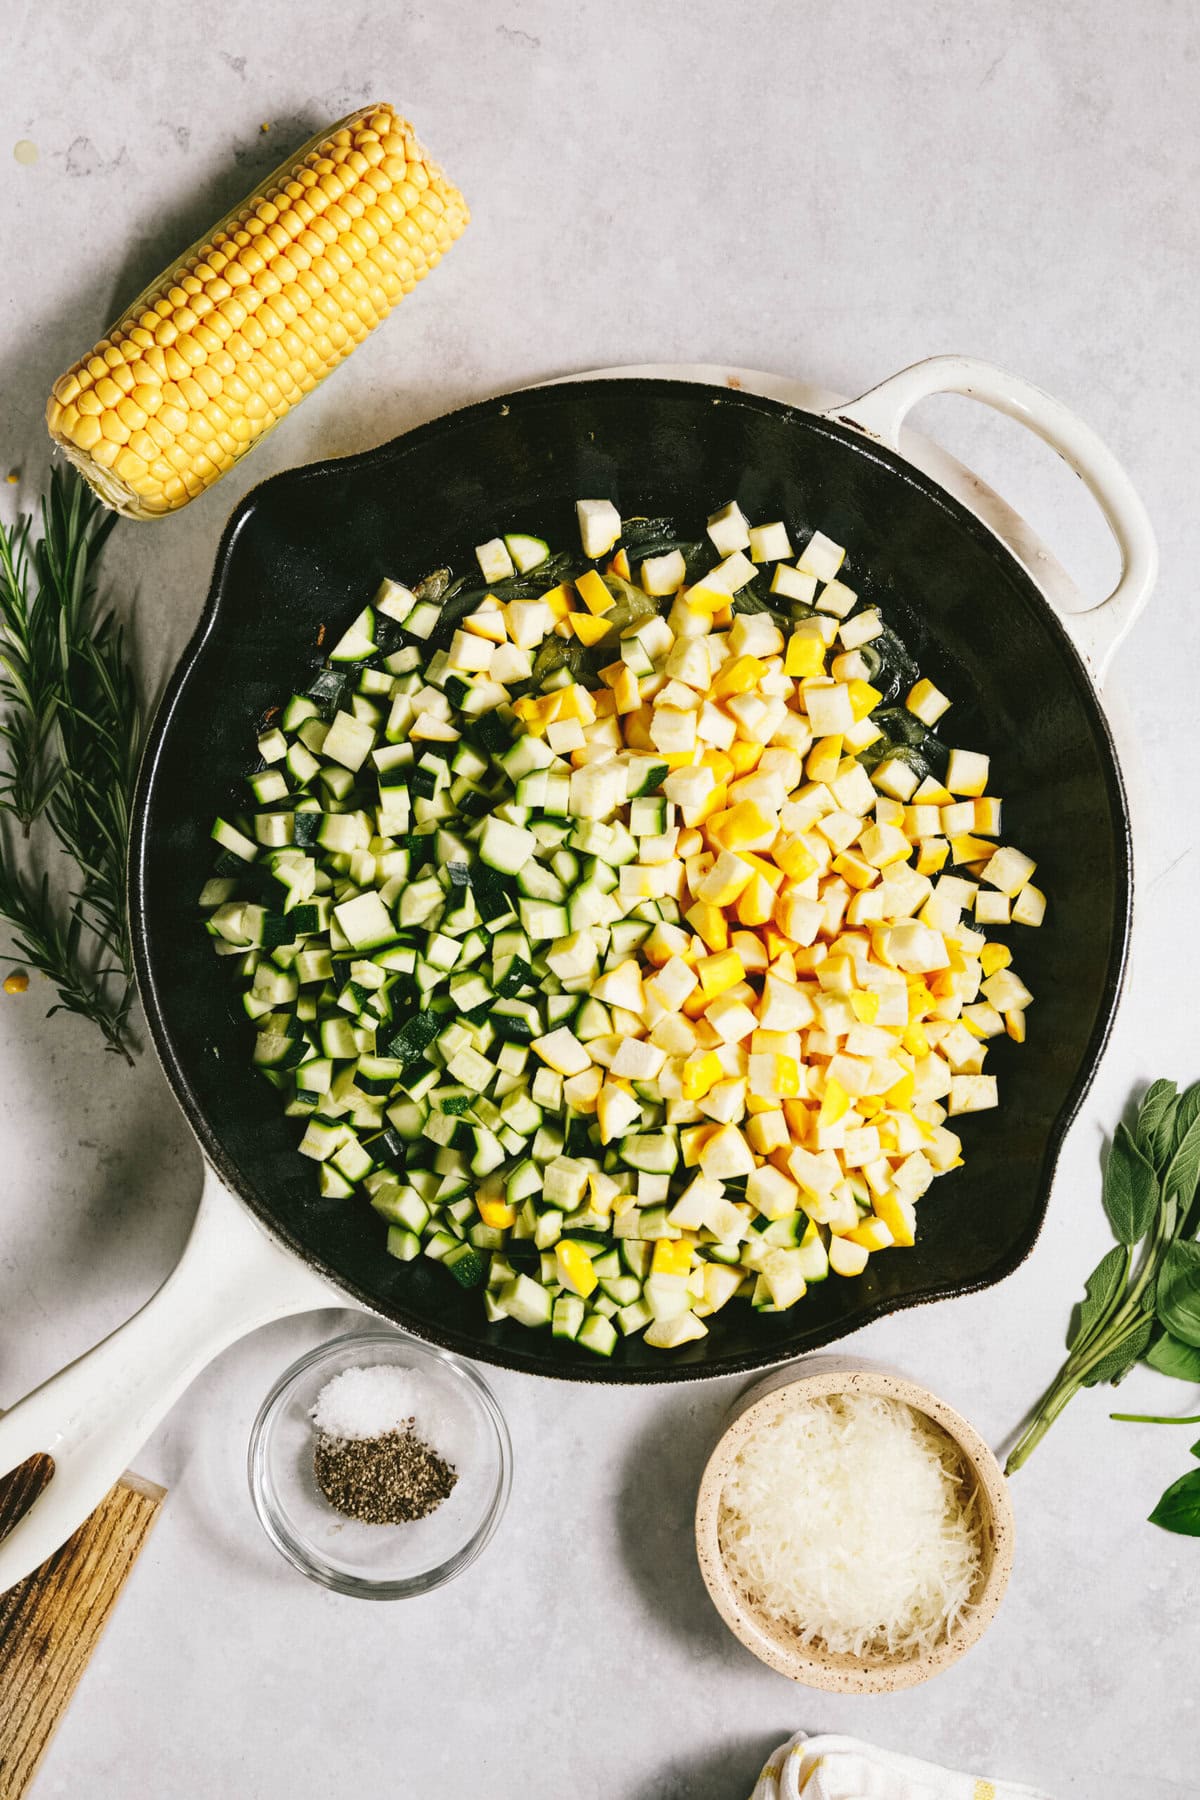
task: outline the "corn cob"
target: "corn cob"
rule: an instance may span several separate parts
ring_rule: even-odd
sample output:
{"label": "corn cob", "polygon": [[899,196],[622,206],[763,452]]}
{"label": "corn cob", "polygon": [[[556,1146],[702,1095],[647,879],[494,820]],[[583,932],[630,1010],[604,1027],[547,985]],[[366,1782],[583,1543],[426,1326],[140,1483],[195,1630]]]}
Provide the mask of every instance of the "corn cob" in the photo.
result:
{"label": "corn cob", "polygon": [[362,109],[312,140],[139,297],[106,336],[56,383],[46,409],[49,433],[109,506],[130,517],[152,520],[175,510],[213,484],[345,356],[437,262],[470,217],[462,197],[416,142],[411,126],[387,106]]}

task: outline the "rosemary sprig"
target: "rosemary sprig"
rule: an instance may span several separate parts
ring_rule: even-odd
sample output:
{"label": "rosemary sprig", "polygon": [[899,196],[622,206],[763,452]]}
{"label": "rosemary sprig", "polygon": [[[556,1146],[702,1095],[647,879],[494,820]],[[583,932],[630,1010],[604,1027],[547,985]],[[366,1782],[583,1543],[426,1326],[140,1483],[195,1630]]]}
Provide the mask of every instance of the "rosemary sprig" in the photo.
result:
{"label": "rosemary sprig", "polygon": [[47,806],[47,819],[62,848],[73,858],[83,880],[74,897],[99,941],[101,954],[119,970],[124,987],[119,1013],[123,1029],[134,994],[134,977],[127,925],[127,851],[130,803],[141,746],[141,714],[136,680],[120,628],[108,617],[89,635],[66,645],[57,715],[59,776]]}
{"label": "rosemary sprig", "polygon": [[48,765],[48,747],[54,719],[52,620],[49,607],[42,606],[40,587],[30,589],[29,518],[23,518],[10,534],[0,521],[0,623],[4,632],[0,654],[0,700],[6,712],[0,733],[7,746],[7,767],[0,767],[0,802],[18,818],[26,835],[46,804],[54,776]]}
{"label": "rosemary sprig", "polygon": [[43,874],[39,882],[16,867],[7,840],[0,846],[0,914],[10,928],[18,962],[43,974],[54,986],[59,999],[46,1016],[63,1010],[91,1020],[100,1029],[109,1048],[133,1062],[125,1029],[130,1001],[122,995],[115,1006],[107,993],[109,971],[103,968],[87,969],[82,951],[83,921],[78,910],[71,910],[64,920],[51,892],[49,875]]}
{"label": "rosemary sprig", "polygon": [[[120,626],[97,603],[97,561],[115,521],[74,473],[55,469],[41,508],[41,538],[32,546],[32,520],[24,517],[11,532],[0,526],[0,693],[7,766],[0,769],[0,807],[21,825],[24,841],[40,819],[41,837],[17,847],[10,833],[0,838],[0,914],[13,932],[20,961],[48,977],[60,995],[57,1007],[93,1020],[111,1049],[130,1059],[129,1018],[135,991],[126,913],[126,859],[130,806],[142,736],[142,708],[136,675]],[[48,840],[67,855],[76,872],[66,885],[51,880],[43,853]]]}

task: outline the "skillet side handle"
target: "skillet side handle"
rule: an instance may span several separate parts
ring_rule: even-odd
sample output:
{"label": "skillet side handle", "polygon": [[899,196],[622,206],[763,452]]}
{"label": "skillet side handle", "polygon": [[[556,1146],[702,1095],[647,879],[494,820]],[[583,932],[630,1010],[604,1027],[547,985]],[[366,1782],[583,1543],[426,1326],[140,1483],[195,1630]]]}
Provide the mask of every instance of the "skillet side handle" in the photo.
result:
{"label": "skillet side handle", "polygon": [[48,1452],[56,1462],[53,1478],[25,1515],[0,1542],[0,1593],[40,1566],[81,1525],[123,1473],[154,1428],[195,1376],[227,1345],[261,1325],[293,1313],[353,1304],[269,1236],[208,1168],[200,1207],[182,1259],[162,1287],[136,1315],[92,1350],[49,1379],[0,1418],[0,1476],[38,1452]]}
{"label": "skillet side handle", "polygon": [[1084,612],[1059,615],[1097,684],[1102,683],[1113,655],[1130,630],[1152,591],[1158,574],[1158,549],[1149,516],[1128,475],[1098,435],[1060,402],[1031,383],[985,361],[965,356],[945,355],[926,359],[905,369],[852,402],[825,415],[830,419],[855,426],[902,454],[900,434],[908,412],[921,400],[942,393],[957,393],[981,401],[1017,420],[1051,446],[1083,481],[1100,508],[1118,546],[1123,569],[1111,594]]}

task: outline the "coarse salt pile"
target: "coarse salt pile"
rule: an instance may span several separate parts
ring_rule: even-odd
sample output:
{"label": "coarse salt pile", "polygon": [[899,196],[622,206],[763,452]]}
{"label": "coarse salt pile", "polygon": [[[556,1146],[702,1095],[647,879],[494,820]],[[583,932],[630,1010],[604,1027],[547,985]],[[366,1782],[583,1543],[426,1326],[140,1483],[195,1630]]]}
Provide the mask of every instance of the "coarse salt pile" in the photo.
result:
{"label": "coarse salt pile", "polygon": [[791,1408],[751,1435],[737,1456],[721,1496],[720,1543],[725,1566],[745,1596],[765,1617],[789,1628],[803,1645],[821,1644],[830,1652],[876,1657],[904,1657],[928,1651],[945,1638],[967,1610],[980,1573],[981,1553],[979,1503],[952,1441],[930,1419],[902,1403],[866,1393],[825,1396]]}
{"label": "coarse salt pile", "polygon": [[434,1391],[428,1380],[414,1370],[391,1364],[351,1367],[331,1379],[320,1392],[310,1414],[317,1432],[324,1437],[349,1441],[379,1438],[388,1433],[413,1430],[428,1443],[437,1443],[440,1423]]}

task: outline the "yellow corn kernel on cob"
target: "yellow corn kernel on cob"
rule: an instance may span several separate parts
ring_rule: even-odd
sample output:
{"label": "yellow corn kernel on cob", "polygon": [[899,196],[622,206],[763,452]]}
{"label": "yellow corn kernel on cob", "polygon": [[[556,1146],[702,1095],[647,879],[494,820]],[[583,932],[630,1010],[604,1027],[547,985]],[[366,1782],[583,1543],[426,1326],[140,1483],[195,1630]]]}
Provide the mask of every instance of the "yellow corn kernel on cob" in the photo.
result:
{"label": "yellow corn kernel on cob", "polygon": [[110,507],[132,518],[151,519],[170,513],[214,483],[354,348],[428,272],[465,228],[469,215],[462,197],[417,143],[411,126],[387,106],[360,110],[315,138],[143,293],[101,341],[56,383],[46,409],[49,433]]}

